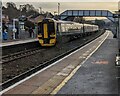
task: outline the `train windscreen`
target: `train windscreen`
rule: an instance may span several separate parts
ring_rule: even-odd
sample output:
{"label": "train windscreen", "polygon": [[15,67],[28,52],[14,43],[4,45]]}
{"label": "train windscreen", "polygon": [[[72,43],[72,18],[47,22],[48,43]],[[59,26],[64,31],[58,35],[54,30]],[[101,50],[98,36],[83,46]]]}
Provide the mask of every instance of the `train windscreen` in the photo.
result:
{"label": "train windscreen", "polygon": [[42,33],[43,31],[43,25],[41,21],[39,24],[38,22],[38,34]]}
{"label": "train windscreen", "polygon": [[54,22],[49,22],[48,27],[48,32],[51,34],[49,35],[54,35],[55,33],[55,26]]}

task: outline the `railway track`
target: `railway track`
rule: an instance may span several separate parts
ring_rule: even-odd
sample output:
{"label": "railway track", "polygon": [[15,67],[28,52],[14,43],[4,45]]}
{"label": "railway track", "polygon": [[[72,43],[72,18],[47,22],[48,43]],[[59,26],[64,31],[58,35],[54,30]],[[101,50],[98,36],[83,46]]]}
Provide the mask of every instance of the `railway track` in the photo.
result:
{"label": "railway track", "polygon": [[13,61],[19,59],[32,55],[36,54],[37,53],[45,50],[46,49],[36,48],[34,49],[22,51],[12,54],[4,56],[2,56],[2,63],[1,61],[2,64]]}
{"label": "railway track", "polygon": [[[65,52],[66,53],[63,53],[60,55],[54,58],[53,58],[50,60],[38,65],[38,66],[35,67],[19,75],[14,77],[15,78],[9,79],[9,80],[4,82],[1,84],[0,85],[0,86],[2,89],[3,90],[10,86],[23,79],[40,70],[46,67],[56,61],[65,56],[78,49],[88,43],[100,36],[102,33],[102,31],[100,34],[95,37],[90,39],[82,44],[81,44],[78,46],[70,50]],[[34,52],[34,51],[30,53],[28,52],[30,51],[26,51],[26,53],[24,53],[24,55],[19,56],[19,58],[16,56],[15,58],[15,55],[12,54],[12,56],[14,56],[14,60],[16,60],[18,58],[19,59],[20,58],[34,54],[38,52],[40,52],[46,49],[38,49],[38,50]],[[9,56],[8,57],[6,56],[3,57],[5,61],[5,58],[8,58]],[[12,58],[11,61],[13,61]],[[7,59],[6,62],[8,62]],[[28,55],[25,55],[26,54]]]}

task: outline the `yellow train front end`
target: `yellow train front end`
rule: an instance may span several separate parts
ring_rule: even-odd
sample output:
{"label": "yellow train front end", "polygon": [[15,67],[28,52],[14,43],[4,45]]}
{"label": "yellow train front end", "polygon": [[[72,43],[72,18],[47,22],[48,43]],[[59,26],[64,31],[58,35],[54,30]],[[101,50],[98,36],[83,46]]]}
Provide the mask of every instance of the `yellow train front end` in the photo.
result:
{"label": "yellow train front end", "polygon": [[54,20],[50,19],[44,19],[43,21],[38,23],[38,36],[39,42],[41,46],[54,46],[56,43],[56,28]]}

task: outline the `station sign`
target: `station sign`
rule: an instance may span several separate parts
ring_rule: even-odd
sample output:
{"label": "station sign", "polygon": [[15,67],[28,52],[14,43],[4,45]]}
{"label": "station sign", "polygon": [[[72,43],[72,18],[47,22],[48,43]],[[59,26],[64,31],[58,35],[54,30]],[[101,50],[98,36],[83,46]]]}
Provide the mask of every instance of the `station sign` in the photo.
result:
{"label": "station sign", "polygon": [[19,25],[21,30],[25,30],[24,26],[24,22],[19,22]]}

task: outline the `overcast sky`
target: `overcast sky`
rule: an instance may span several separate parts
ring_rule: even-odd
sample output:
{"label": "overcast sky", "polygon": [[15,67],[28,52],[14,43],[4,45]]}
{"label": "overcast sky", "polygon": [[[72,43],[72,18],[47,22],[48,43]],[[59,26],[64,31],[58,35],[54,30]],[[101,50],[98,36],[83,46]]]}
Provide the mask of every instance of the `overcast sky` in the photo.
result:
{"label": "overcast sky", "polygon": [[[34,0],[34,2],[118,2],[120,0]],[[25,0],[1,0],[4,2],[8,1],[13,2],[24,2]],[[31,2],[31,0],[26,0],[26,3],[27,2]]]}
{"label": "overcast sky", "polygon": [[[43,12],[44,11],[48,11],[54,13],[52,12],[57,11],[57,6],[59,1],[60,3],[60,13],[66,10],[71,10],[69,9],[73,10],[75,9],[79,10],[83,10],[83,9],[87,10],[85,9],[89,10],[87,9],[93,10],[91,9],[95,10],[93,9],[98,10],[111,10],[113,11],[118,10],[118,1],[120,0],[34,0],[34,2],[31,2],[31,0],[26,0],[26,3],[25,1],[24,3],[25,0],[3,0],[3,5],[7,4],[4,2],[14,2],[17,6],[19,9],[19,5],[22,4],[27,4],[27,3],[31,4],[36,8],[42,7]],[[62,2],[63,1],[65,2]]]}

